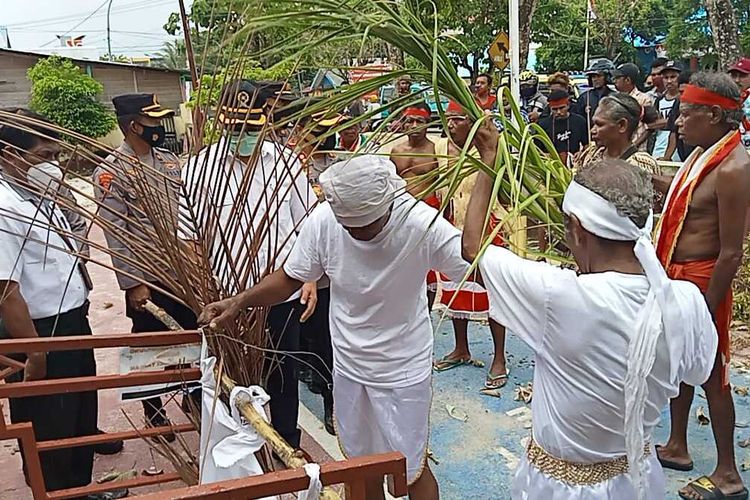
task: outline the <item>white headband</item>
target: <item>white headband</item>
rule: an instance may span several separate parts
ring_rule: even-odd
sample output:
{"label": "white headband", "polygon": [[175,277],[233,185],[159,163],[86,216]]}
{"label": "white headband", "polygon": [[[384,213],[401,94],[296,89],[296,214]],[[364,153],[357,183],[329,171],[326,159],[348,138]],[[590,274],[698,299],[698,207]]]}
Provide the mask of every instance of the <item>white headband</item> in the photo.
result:
{"label": "white headband", "polygon": [[318,178],[324,194],[338,222],[347,227],[364,227],[374,222],[386,214],[396,196],[404,191],[406,182],[397,174],[395,164],[386,158],[374,155],[363,155],[335,163],[326,169]]}
{"label": "white headband", "polygon": [[[648,391],[646,380],[652,369],[655,359],[657,341],[662,332],[666,332],[666,339],[673,359],[677,359],[673,353],[682,351],[677,342],[680,336],[671,334],[679,327],[679,308],[669,279],[656,254],[651,238],[654,214],[651,210],[644,227],[640,228],[627,216],[620,215],[612,203],[573,180],[566,191],[563,203],[564,214],[575,216],[587,231],[602,238],[618,241],[635,241],[634,253],[642,267],[650,286],[649,294],[637,316],[635,326],[636,330],[629,343],[625,384],[625,428],[626,448],[631,477],[639,499],[645,497],[645,487],[642,477],[642,462],[644,447],[644,414]],[[677,367],[670,364],[670,382],[675,383]]]}

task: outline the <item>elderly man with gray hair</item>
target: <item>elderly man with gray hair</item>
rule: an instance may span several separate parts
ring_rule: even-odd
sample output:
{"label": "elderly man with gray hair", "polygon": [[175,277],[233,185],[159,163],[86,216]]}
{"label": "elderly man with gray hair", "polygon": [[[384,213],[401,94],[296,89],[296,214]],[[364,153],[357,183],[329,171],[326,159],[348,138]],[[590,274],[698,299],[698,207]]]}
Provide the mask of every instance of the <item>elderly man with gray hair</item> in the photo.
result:
{"label": "elderly man with gray hair", "polygon": [[[719,350],[711,376],[704,385],[718,455],[716,468],[712,474],[693,481],[680,491],[681,498],[691,499],[718,498],[748,499],[748,492],[742,482],[735,463],[734,442],[735,412],[729,383],[730,325],[732,314],[732,283],[742,259],[748,206],[750,202],[750,158],[742,145],[738,129],[742,116],[739,89],[727,74],[720,73],[696,73],[683,91],[680,102],[680,115],[676,123],[685,143],[697,146],[673,179],[655,178],[655,185],[662,188],[667,194],[657,234],[657,253],[662,264],[671,278],[691,281],[701,289],[715,322],[718,334]],[[683,471],[693,470],[693,463],[687,445],[687,428],[694,387],[683,384],[679,396],[671,402],[671,431],[668,443],[657,450],[662,466]],[[706,329],[704,336],[715,336],[713,329]]]}
{"label": "elderly man with gray hair", "polygon": [[[578,172],[564,196],[566,241],[578,266],[578,272],[520,258],[504,248],[491,246],[480,256],[484,218],[493,190],[493,181],[484,171],[479,173],[470,199],[463,237],[463,255],[469,262],[478,258],[481,277],[490,297],[490,316],[525,341],[535,353],[534,398],[532,402],[533,430],[526,455],[522,458],[512,484],[512,499],[532,500],[635,499],[664,500],[665,478],[650,438],[669,399],[677,394],[681,382],[702,384],[711,373],[717,344],[711,317],[698,287],[688,282],[670,280],[658,260],[651,241],[653,192],[649,174],[618,159],[603,159]],[[484,163],[494,165],[498,138],[494,127],[481,127],[474,142]]]}
{"label": "elderly man with gray hair", "polygon": [[[284,301],[306,282],[315,282],[325,274],[330,278],[330,326],[334,357],[334,402],[337,432],[346,456],[359,456],[398,450],[406,456],[409,495],[412,500],[435,500],[439,497],[437,483],[426,462],[430,410],[433,334],[427,306],[425,275],[433,268],[459,283],[468,273],[470,268],[461,257],[460,232],[426,204],[419,202],[405,191],[406,182],[398,176],[393,162],[378,156],[366,155],[331,165],[319,178],[327,202],[318,206],[304,223],[294,247],[283,267],[239,295],[207,306],[199,318],[200,322],[215,327],[231,320],[244,308],[270,306]],[[384,499],[382,482],[376,481],[367,485],[367,500]]]}

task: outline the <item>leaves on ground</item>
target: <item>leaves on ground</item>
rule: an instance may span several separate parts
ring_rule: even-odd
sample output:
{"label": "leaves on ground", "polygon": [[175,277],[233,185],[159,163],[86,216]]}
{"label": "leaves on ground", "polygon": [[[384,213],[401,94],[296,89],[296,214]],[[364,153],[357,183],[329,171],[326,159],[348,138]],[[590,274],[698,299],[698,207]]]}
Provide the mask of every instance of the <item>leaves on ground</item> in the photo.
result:
{"label": "leaves on ground", "polygon": [[699,406],[697,409],[696,413],[696,417],[700,425],[707,425],[711,422],[710,421],[709,417],[705,414],[703,406]]}
{"label": "leaves on ground", "polygon": [[460,421],[467,422],[469,418],[468,414],[464,411],[462,409],[458,408],[454,405],[446,404],[445,408],[449,416],[455,419]]}

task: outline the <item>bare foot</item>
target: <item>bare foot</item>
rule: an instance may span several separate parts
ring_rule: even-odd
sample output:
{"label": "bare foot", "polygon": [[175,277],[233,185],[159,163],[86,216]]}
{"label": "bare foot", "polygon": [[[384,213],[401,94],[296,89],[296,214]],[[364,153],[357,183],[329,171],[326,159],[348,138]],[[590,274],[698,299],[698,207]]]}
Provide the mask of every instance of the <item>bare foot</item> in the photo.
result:
{"label": "bare foot", "polygon": [[[723,495],[731,495],[743,491],[744,486],[737,470],[727,473],[719,473],[715,472],[710,476],[706,482],[704,477],[696,480],[697,485],[702,486],[706,489],[710,489],[714,487],[719,489]],[[679,491],[681,497],[689,499],[700,500],[704,497],[701,495],[700,488],[697,492],[689,483]]]}
{"label": "bare foot", "polygon": [[663,467],[675,469],[669,466],[669,464],[680,466],[684,469],[688,469],[692,468],[693,462],[690,454],[683,450],[679,450],[668,445],[658,446],[656,448],[657,456]]}

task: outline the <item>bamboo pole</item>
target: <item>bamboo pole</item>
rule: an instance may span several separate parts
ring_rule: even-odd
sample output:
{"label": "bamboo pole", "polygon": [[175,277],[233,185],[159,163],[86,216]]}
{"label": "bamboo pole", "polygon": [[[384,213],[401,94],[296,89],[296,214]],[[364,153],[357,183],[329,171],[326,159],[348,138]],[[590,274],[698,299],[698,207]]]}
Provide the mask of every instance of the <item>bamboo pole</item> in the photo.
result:
{"label": "bamboo pole", "polygon": [[[244,394],[240,394],[236,401],[236,405],[245,419],[254,429],[271,447],[285,465],[290,469],[303,467],[309,463],[305,458],[301,450],[297,450],[291,447],[267,421],[258,413],[250,400]],[[171,330],[184,330],[165,310],[148,300],[144,303],[144,309],[164,324]],[[228,395],[237,384],[222,372],[220,381],[222,390]],[[330,487],[326,486],[322,489],[319,499],[324,500],[340,500],[340,496]]]}

